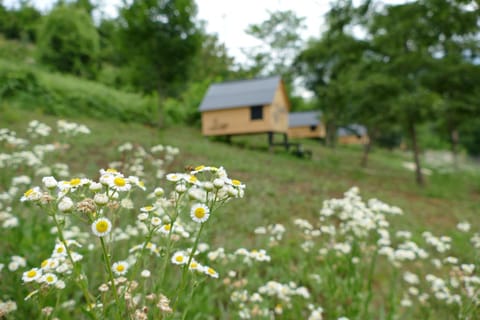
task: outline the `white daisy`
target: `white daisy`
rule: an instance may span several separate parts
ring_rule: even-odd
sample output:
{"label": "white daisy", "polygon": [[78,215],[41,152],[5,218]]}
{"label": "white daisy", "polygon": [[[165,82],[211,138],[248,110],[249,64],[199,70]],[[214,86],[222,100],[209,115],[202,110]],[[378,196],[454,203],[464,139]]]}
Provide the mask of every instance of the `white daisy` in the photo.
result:
{"label": "white daisy", "polygon": [[93,199],[96,204],[102,206],[107,204],[109,200],[109,199],[106,193],[97,193],[96,195],[95,193],[94,199]]}
{"label": "white daisy", "polygon": [[196,222],[198,223],[202,223],[208,220],[210,211],[208,207],[206,205],[202,204],[194,204],[191,208],[190,214],[192,219]]}
{"label": "white daisy", "polygon": [[141,272],[141,276],[144,278],[149,278],[151,276],[151,272],[148,270],[146,269]]}
{"label": "white daisy", "polygon": [[97,182],[91,182],[90,187],[89,185],[89,190],[94,192],[98,192],[98,191],[102,190],[102,184]]}
{"label": "white daisy", "polygon": [[141,212],[150,212],[155,210],[155,207],[150,205],[149,206],[145,206],[141,208],[140,209]]}
{"label": "white daisy", "polygon": [[58,203],[58,207],[59,211],[63,212],[67,212],[71,211],[74,206],[74,204],[71,198],[67,197],[63,197],[61,201]]}
{"label": "white daisy", "polygon": [[194,260],[192,260],[189,266],[189,269],[192,270],[201,271],[203,270],[203,266],[196,261]]}
{"label": "white daisy", "polygon": [[34,188],[27,190],[21,198],[20,200],[21,202],[28,201],[35,201],[40,199],[42,195],[42,194],[39,187],[34,187]]}
{"label": "white daisy", "polygon": [[110,180],[109,181],[109,187],[116,191],[128,191],[131,189],[131,185],[129,181],[122,176],[124,175],[119,174],[118,175],[112,176]]}
{"label": "white daisy", "polygon": [[51,189],[56,188],[58,183],[56,179],[52,176],[42,177],[42,182],[45,186],[46,188]]}
{"label": "white daisy", "polygon": [[182,265],[187,263],[188,257],[182,251],[178,251],[174,253],[171,259],[171,261],[173,264]]}
{"label": "white daisy", "polygon": [[157,187],[156,189],[155,187],[154,194],[157,197],[162,197],[164,194],[164,189],[160,187]]}
{"label": "white daisy", "polygon": [[151,220],[151,224],[156,227],[157,226],[159,226],[162,222],[162,220],[158,217],[152,217]]}
{"label": "white daisy", "polygon": [[171,224],[165,224],[167,225],[163,225],[159,230],[159,232],[163,233],[164,234],[169,234],[169,233],[171,229]]}
{"label": "white daisy", "polygon": [[167,180],[172,182],[176,182],[182,179],[183,178],[183,174],[175,173],[171,173],[167,174],[166,178]]}
{"label": "white daisy", "polygon": [[112,266],[112,268],[113,272],[117,275],[123,275],[127,273],[129,266],[127,262],[125,261],[118,261],[120,262],[115,262]]}
{"label": "white daisy", "polygon": [[148,213],[140,213],[137,217],[137,218],[139,221],[143,221],[147,219],[148,219]]}
{"label": "white daisy", "polygon": [[41,278],[41,282],[43,282],[49,285],[53,285],[57,282],[58,278],[55,274],[51,273],[45,273]]}
{"label": "white daisy", "polygon": [[42,275],[42,271],[37,268],[32,268],[32,269],[23,273],[22,279],[24,282],[28,282],[37,281]]}
{"label": "white daisy", "polygon": [[210,276],[210,277],[217,278],[219,277],[219,275],[213,268],[205,266],[204,269],[204,273]]}
{"label": "white daisy", "polygon": [[96,236],[101,237],[105,236],[109,234],[112,228],[112,225],[109,219],[105,218],[99,218],[92,223],[91,227],[92,231]]}
{"label": "white daisy", "polygon": [[52,255],[53,258],[58,258],[67,256],[67,251],[65,245],[61,243],[57,243],[54,248]]}

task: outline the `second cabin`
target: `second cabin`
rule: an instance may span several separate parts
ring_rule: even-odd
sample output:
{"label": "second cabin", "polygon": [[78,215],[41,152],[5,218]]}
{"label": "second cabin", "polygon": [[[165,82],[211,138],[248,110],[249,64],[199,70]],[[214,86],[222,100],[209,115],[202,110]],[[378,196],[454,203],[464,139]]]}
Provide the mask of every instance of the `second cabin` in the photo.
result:
{"label": "second cabin", "polygon": [[325,138],[326,133],[325,128],[321,120],[321,113],[318,111],[308,111],[304,112],[293,112],[289,114],[289,123],[288,138],[314,138],[318,139]]}
{"label": "second cabin", "polygon": [[247,134],[268,133],[271,135],[274,133],[281,133],[286,135],[288,131],[288,113],[290,109],[290,104],[285,90],[285,86],[279,75],[274,77],[218,83],[210,86],[199,108],[202,118],[202,134],[206,136],[227,136]]}

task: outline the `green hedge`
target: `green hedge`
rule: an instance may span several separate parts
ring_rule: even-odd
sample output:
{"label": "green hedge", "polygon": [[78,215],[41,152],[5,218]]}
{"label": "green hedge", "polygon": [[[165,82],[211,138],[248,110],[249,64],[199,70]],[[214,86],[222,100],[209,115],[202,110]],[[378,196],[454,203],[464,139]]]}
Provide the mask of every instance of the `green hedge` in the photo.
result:
{"label": "green hedge", "polygon": [[24,65],[13,64],[8,61],[0,59],[0,100],[14,100],[16,105],[28,110],[39,110],[44,113],[58,116],[73,117],[80,116],[101,119],[109,118],[129,122],[138,122],[146,124],[154,124],[156,120],[157,100],[155,96],[143,96],[138,94],[123,92],[92,81],[83,80],[75,77],[61,74],[51,73]]}

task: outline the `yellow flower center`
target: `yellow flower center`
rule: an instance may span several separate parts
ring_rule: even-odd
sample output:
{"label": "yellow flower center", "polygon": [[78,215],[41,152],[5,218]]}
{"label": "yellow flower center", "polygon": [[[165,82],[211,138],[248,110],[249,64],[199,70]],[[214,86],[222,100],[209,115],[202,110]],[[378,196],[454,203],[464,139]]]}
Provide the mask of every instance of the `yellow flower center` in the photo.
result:
{"label": "yellow flower center", "polygon": [[82,181],[78,178],[74,178],[70,180],[69,184],[72,186],[76,186],[80,184],[81,182]]}
{"label": "yellow flower center", "polygon": [[150,242],[148,242],[146,246],[147,249],[151,249],[153,246],[154,245]]}
{"label": "yellow flower center", "polygon": [[214,269],[212,268],[208,268],[207,272],[212,275],[214,275],[216,273]]}
{"label": "yellow flower center", "polygon": [[177,256],[176,256],[175,260],[180,263],[183,262],[184,259],[183,256],[179,255]]}
{"label": "yellow flower center", "polygon": [[26,197],[27,197],[31,195],[34,191],[33,189],[30,189],[28,190],[24,193],[25,198]]}
{"label": "yellow flower center", "polygon": [[105,233],[108,229],[109,225],[107,221],[102,220],[102,221],[97,222],[95,229],[100,233]]}
{"label": "yellow flower center", "polygon": [[116,173],[117,171],[117,170],[112,168],[108,168],[106,171],[106,172],[111,173]]}
{"label": "yellow flower center", "polygon": [[46,281],[49,282],[49,283],[54,281],[54,277],[50,275],[46,277]]}
{"label": "yellow flower center", "polygon": [[171,227],[171,224],[168,224],[164,226],[164,228],[166,231],[170,231]]}
{"label": "yellow flower center", "polygon": [[199,207],[195,209],[194,213],[195,217],[199,218],[197,219],[201,219],[205,216],[206,212],[204,208],[203,207]]}
{"label": "yellow flower center", "polygon": [[138,184],[139,186],[144,187],[145,185],[143,181],[139,181]]}
{"label": "yellow flower center", "polygon": [[144,210],[149,211],[151,211],[153,208],[153,206],[146,206],[145,205]]}
{"label": "yellow flower center", "polygon": [[198,180],[195,176],[191,175],[189,178],[189,182],[194,183]]}
{"label": "yellow flower center", "polygon": [[65,247],[62,246],[58,247],[56,251],[57,253],[61,253],[64,252],[64,248]]}
{"label": "yellow flower center", "polygon": [[44,260],[41,264],[41,268],[44,268],[48,265],[49,261],[48,260]]}
{"label": "yellow flower center", "polygon": [[125,270],[125,266],[122,264],[121,264],[117,266],[116,269],[118,272],[121,272]]}
{"label": "yellow flower center", "polygon": [[27,277],[32,278],[36,276],[37,274],[38,273],[34,270],[31,270],[27,272]]}
{"label": "yellow flower center", "polygon": [[236,186],[240,186],[241,184],[242,183],[238,180],[234,180],[236,179],[232,180],[232,184]]}
{"label": "yellow flower center", "polygon": [[198,263],[194,262],[191,262],[190,266],[193,270],[194,269],[198,267]]}
{"label": "yellow flower center", "polygon": [[117,186],[121,187],[125,186],[126,182],[124,178],[120,177],[116,177],[114,180],[114,184]]}
{"label": "yellow flower center", "polygon": [[197,171],[201,170],[206,167],[203,165],[202,165],[195,167],[195,169],[193,170]]}

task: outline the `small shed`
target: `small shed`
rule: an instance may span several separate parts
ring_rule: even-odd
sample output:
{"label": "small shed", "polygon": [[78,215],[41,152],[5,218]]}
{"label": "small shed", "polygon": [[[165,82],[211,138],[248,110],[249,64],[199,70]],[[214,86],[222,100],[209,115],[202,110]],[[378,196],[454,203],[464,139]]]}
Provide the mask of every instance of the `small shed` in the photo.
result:
{"label": "small shed", "polygon": [[289,114],[289,125],[288,134],[289,138],[324,138],[326,134],[325,126],[323,124],[321,120],[321,111],[306,111],[304,112],[293,112]]}
{"label": "small shed", "polygon": [[270,137],[274,133],[282,133],[286,136],[288,129],[288,114],[290,107],[284,84],[279,75],[274,77],[260,78],[248,80],[234,81],[212,84],[209,88],[199,108],[202,118],[202,134],[206,136],[228,136],[244,134],[263,133],[269,133]]}
{"label": "small shed", "polygon": [[367,130],[364,126],[357,124],[352,124],[344,127],[340,127],[337,131],[337,139],[340,144],[367,144],[369,141]]}

